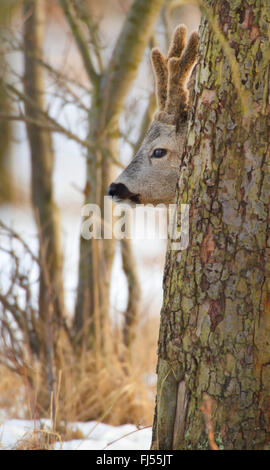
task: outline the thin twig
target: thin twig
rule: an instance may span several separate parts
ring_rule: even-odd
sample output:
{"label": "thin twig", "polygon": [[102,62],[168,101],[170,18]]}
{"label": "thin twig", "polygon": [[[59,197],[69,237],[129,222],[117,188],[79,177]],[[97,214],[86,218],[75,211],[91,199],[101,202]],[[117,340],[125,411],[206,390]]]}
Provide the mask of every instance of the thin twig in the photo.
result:
{"label": "thin twig", "polygon": [[98,87],[100,78],[95,69],[90,57],[88,47],[78,22],[75,16],[72,11],[72,9],[69,0],[59,0],[60,4],[68,22],[70,26],[77,45],[80,51],[83,62],[89,78],[92,83],[94,87]]}
{"label": "thin twig", "polygon": [[80,1],[78,5],[78,1],[74,0],[74,2],[73,3],[78,15],[82,22],[84,22],[88,30],[90,36],[91,42],[96,59],[100,75],[103,71],[103,64],[101,54],[101,49],[97,30],[97,26],[94,23],[92,16],[89,12],[86,11],[85,4],[81,2]]}
{"label": "thin twig", "polygon": [[139,429],[134,430],[116,439],[108,443],[107,444],[102,450],[105,450],[110,446],[117,442],[118,442],[123,439],[128,437],[129,436],[142,430],[151,428],[151,426],[145,426]]}
{"label": "thin twig", "polygon": [[[61,133],[65,135],[69,138],[75,141],[81,145],[93,151],[97,150],[97,145],[93,145],[87,140],[81,139],[68,129],[67,129],[49,115],[49,114],[46,110],[42,110],[31,98],[24,93],[18,90],[17,88],[10,84],[5,84],[6,88],[13,94],[25,103],[31,106],[32,109],[38,113],[38,115],[42,117],[46,121],[52,125],[51,130],[52,132],[56,132]],[[11,120],[22,120],[20,114],[17,118],[13,116]],[[25,120],[24,114],[24,120]],[[1,119],[1,114],[0,117]]]}

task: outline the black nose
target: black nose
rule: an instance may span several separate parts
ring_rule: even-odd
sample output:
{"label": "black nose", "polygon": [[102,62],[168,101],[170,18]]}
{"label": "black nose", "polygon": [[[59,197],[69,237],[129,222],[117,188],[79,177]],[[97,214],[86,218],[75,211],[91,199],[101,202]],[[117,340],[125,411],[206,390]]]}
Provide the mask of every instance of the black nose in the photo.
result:
{"label": "black nose", "polygon": [[112,183],[108,189],[108,195],[112,197],[115,196],[121,199],[125,199],[129,198],[132,194],[124,184],[120,183]]}
{"label": "black nose", "polygon": [[119,199],[123,199],[121,200],[127,199],[137,204],[140,204],[139,194],[132,193],[123,183],[112,183],[108,189],[108,190],[107,194],[112,197],[114,196]]}

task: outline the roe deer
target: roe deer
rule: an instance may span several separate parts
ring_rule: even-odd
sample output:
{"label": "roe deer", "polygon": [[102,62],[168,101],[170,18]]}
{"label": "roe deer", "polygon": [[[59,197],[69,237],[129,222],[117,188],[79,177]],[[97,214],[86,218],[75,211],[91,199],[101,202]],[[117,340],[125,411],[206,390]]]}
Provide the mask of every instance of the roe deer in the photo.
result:
{"label": "roe deer", "polygon": [[130,204],[136,203],[157,205],[161,203],[169,204],[174,202],[179,175],[181,156],[187,125],[187,115],[189,104],[189,90],[187,85],[191,72],[196,61],[198,45],[198,36],[196,32],[192,33],[186,47],[186,37],[187,33],[185,25],[181,25],[176,28],[166,59],[158,48],[154,48],[151,55],[156,85],[156,94],[158,109],[147,133],[139,150],[131,162],[110,186],[108,192],[115,202],[126,202]]}

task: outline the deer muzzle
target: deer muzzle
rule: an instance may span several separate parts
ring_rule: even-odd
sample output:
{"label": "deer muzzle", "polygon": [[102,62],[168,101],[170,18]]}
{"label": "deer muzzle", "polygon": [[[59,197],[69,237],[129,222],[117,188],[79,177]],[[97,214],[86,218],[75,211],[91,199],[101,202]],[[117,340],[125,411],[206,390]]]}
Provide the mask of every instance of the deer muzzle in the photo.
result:
{"label": "deer muzzle", "polygon": [[115,202],[120,202],[125,200],[129,200],[135,203],[140,203],[139,196],[138,194],[133,193],[129,190],[125,184],[121,183],[113,183],[109,186],[107,194],[112,197]]}

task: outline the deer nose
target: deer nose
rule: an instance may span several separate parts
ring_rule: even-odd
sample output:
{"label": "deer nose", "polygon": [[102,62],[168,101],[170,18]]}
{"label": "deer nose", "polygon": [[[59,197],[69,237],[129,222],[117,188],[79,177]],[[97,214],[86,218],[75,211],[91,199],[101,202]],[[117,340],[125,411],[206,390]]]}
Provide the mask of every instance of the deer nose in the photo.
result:
{"label": "deer nose", "polygon": [[127,198],[132,194],[128,189],[123,183],[113,183],[109,186],[107,194],[112,197],[115,196],[119,198],[123,199]]}

